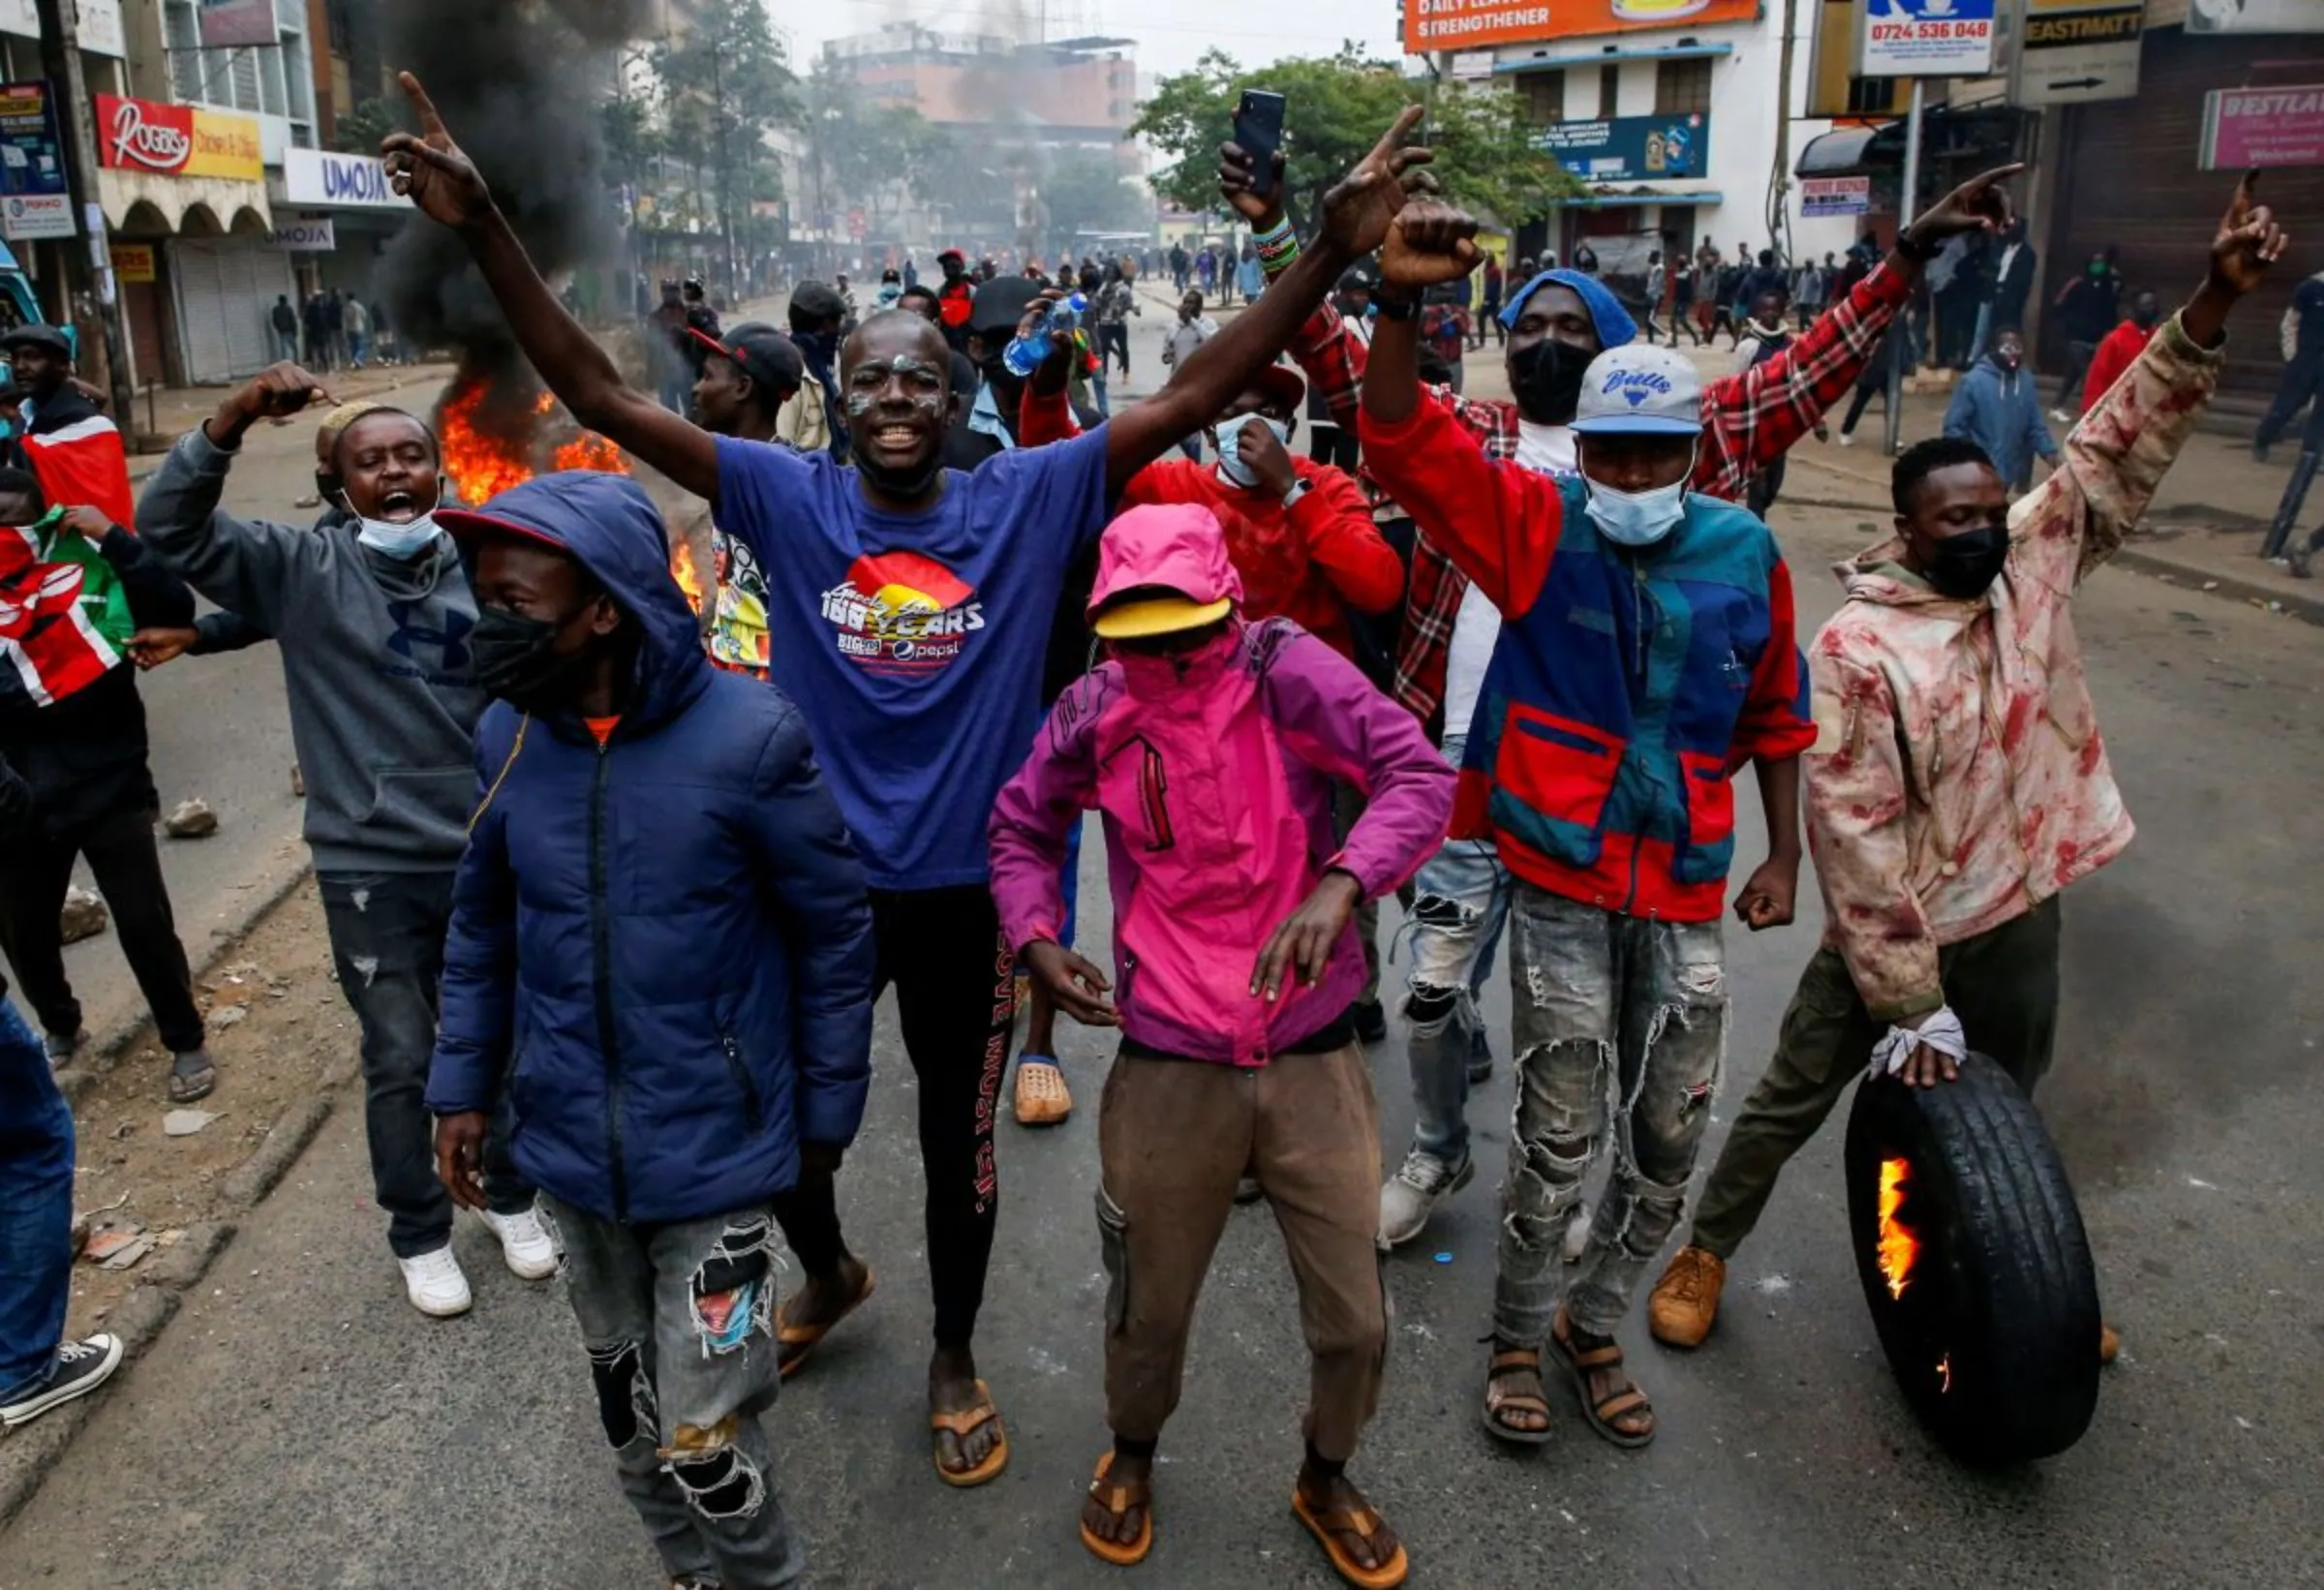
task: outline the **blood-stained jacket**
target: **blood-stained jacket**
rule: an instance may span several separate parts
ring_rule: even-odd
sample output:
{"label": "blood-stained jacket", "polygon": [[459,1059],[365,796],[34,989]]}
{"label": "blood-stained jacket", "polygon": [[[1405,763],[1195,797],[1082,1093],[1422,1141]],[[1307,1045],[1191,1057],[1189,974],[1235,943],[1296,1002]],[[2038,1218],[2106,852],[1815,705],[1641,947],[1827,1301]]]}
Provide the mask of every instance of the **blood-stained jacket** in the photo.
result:
{"label": "blood-stained jacket", "polygon": [[[1246,625],[1237,619],[1217,640],[1181,657],[1129,656],[1104,664],[1064,693],[1036,740],[1032,756],[1001,791],[991,825],[992,890],[1012,948],[1055,937],[1063,915],[1057,882],[1068,830],[1087,809],[1103,811],[1115,904],[1116,998],[1126,1039],[1156,1053],[1242,1066],[1258,1066],[1336,1023],[1361,991],[1364,963],[1353,926],[1334,947],[1327,973],[1314,988],[1287,984],[1273,1005],[1249,992],[1254,967],[1268,940],[1330,869],[1354,875],[1368,900],[1395,890],[1444,840],[1454,778],[1417,723],[1323,642],[1283,619]],[[1241,595],[1217,518],[1197,505],[1134,507],[1106,531],[1090,614],[1120,592],[1158,586],[1208,601]],[[1338,780],[1362,788],[1369,805],[1342,846],[1334,838],[1331,791]]]}
{"label": "blood-stained jacket", "polygon": [[1942,1005],[1938,949],[2001,926],[2117,857],[2133,834],[2099,734],[2070,609],[2080,579],[2119,549],[2208,402],[2222,357],[2194,346],[2174,318],[2064,441],[2063,467],[2010,509],[2011,548],[2003,573],[1983,598],[1945,598],[1904,567],[1895,539],[1838,567],[1850,598],[1809,647],[1817,746],[1804,759],[1807,832],[1827,907],[1827,931],[1874,1017],[1892,1021]]}

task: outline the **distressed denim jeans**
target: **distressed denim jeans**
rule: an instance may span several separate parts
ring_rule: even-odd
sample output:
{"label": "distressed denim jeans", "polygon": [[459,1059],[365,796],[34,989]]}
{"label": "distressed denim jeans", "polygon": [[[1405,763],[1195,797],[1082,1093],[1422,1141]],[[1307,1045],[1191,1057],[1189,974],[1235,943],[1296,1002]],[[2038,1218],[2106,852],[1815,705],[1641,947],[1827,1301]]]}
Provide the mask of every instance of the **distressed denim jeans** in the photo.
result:
{"label": "distressed denim jeans", "polygon": [[[1509,915],[1513,882],[1490,841],[1451,840],[1422,867],[1415,880],[1415,899],[1405,929],[1412,957],[1405,1006],[1409,1065],[1417,1110],[1415,1147],[1450,1166],[1457,1166],[1470,1152],[1465,1112],[1470,1088],[1468,1067],[1483,1020],[1475,1000]],[[1446,758],[1458,764],[1459,738],[1447,738]]]}
{"label": "distressed denim jeans", "polygon": [[1720,923],[1676,924],[1618,914],[1517,883],[1511,910],[1515,1102],[1498,1257],[1494,1332],[1508,1343],[1531,1346],[1546,1338],[1561,1296],[1561,1240],[1592,1162],[1610,1128],[1615,1149],[1614,1172],[1565,1304],[1575,1328],[1610,1335],[1623,1319],[1639,1277],[1675,1228],[1710,1110],[1724,1055],[1728,1011]]}
{"label": "distressed denim jeans", "polygon": [[780,1385],[775,1330],[774,1218],[766,1207],[659,1226],[622,1225],[543,1194],[539,1205],[561,1238],[569,1298],[582,1329],[602,1422],[626,1493],[648,1531],[671,1579],[695,1575],[730,1590],[775,1590],[806,1583],[806,1551],[782,1510],[769,1446],[756,1417],[775,1402]]}
{"label": "distressed denim jeans", "polygon": [[70,1233],[74,1204],[75,1134],[72,1114],[56,1084],[41,1042],[6,994],[0,992],[0,1403],[40,1391],[53,1374],[66,1318],[73,1252]]}
{"label": "distressed denim jeans", "polygon": [[[389,1245],[400,1259],[430,1252],[449,1241],[454,1208],[436,1173],[433,1122],[423,1102],[436,1038],[441,976],[454,873],[321,873],[317,880],[340,988],[360,1028],[360,1056],[366,1095],[366,1128],[377,1201],[389,1217]],[[489,1206],[499,1213],[515,1213],[533,1206],[533,1195],[506,1154],[508,1110],[504,1104],[487,1138],[483,1169]]]}

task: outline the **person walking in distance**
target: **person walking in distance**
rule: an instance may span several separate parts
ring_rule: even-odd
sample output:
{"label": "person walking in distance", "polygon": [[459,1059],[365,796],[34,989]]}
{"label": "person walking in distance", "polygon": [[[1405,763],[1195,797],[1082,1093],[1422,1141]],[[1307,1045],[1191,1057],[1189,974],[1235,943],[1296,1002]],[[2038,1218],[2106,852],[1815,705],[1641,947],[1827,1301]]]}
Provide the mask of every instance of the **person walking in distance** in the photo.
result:
{"label": "person walking in distance", "polygon": [[[1840,567],[1849,598],[1809,647],[1818,743],[1804,758],[1807,830],[1826,905],[1824,942],[1808,963],[1781,1024],[1779,1047],[1735,1119],[1698,1203],[1691,1238],[1653,1290],[1652,1334],[1672,1347],[1697,1347],[1714,1328],[1728,1262],[1756,1226],[1784,1168],[1870,1062],[1916,1085],[1945,1086],[1969,1049],[1993,1058],[2031,1095],[2050,1064],[2059,1010],[2062,893],[2123,853],[2133,834],[2099,734],[2071,614],[2081,580],[2118,551],[2206,409],[2221,367],[2227,316],[2289,246],[2282,229],[2242,184],[2214,238],[2204,284],[2067,435],[2062,466],[2012,508],[2005,474],[1974,441],[1947,436],[1908,448],[1893,467],[1894,536]],[[2093,1347],[2110,1361],[2120,1344],[2111,1327]]]}
{"label": "person walking in distance", "polygon": [[439,1177],[460,1204],[486,1208],[481,1151],[494,1114],[511,1110],[520,1165],[543,1189],[621,1483],[676,1584],[763,1590],[804,1583],[805,1554],[784,1513],[758,1416],[776,1400],[780,1378],[773,1320],[775,1208],[809,1161],[836,1163],[856,1135],[869,1094],[872,952],[864,875],[792,703],[760,681],[711,669],[696,641],[696,622],[668,568],[663,525],[643,489],[625,475],[580,471],[546,475],[443,519],[462,543],[480,606],[474,636],[480,681],[496,700],[477,727],[475,817],[460,870],[445,955],[443,1023],[428,1080]]}
{"label": "person walking in distance", "polygon": [[[376,405],[331,413],[324,427],[337,432],[317,483],[339,516],[306,528],[237,518],[220,506],[228,477],[253,426],[330,401],[317,378],[297,365],[276,365],[227,396],[213,416],[178,441],[147,487],[137,512],[139,535],[198,592],[276,638],[282,657],[291,734],[306,790],[304,836],[313,858],[340,991],[358,1022],[373,1183],[411,1303],[431,1317],[461,1315],[472,1305],[471,1286],[450,1246],[455,1208],[437,1178],[424,1087],[435,1040],[444,939],[474,791],[471,750],[484,697],[475,678],[476,603],[453,545],[435,523],[445,495],[437,438],[417,417]],[[535,1281],[554,1273],[556,1249],[536,1217],[533,1191],[506,1157],[504,1133],[487,1138],[485,1220],[512,1272]]]}
{"label": "person walking in distance", "polygon": [[[952,407],[949,351],[933,325],[902,310],[872,316],[843,346],[837,372],[855,443],[848,463],[706,433],[633,389],[536,275],[477,168],[462,154],[415,77],[402,77],[421,130],[383,140],[389,177],[431,220],[458,230],[528,358],[575,417],[719,509],[720,528],[752,546],[769,577],[771,676],[800,706],[871,884],[879,986],[897,984],[905,1048],[916,1073],[934,1337],[927,1377],[931,1462],[946,1484],[980,1485],[1007,1466],[1009,1440],[991,1389],[979,1378],[973,1342],[996,1227],[1000,1186],[993,1132],[1013,1026],[1013,959],[993,905],[985,820],[999,787],[1034,732],[1050,624],[1070,566],[1103,530],[1109,502],[1139,471],[1226,409],[1351,265],[1385,236],[1401,168],[1425,153],[1398,148],[1422,114],[1414,106],[1324,202],[1320,232],[1297,262],[1159,391],[1076,441],[992,457],[970,474],[943,470],[940,453]],[[795,1367],[871,1290],[870,1270],[845,1248],[832,1177],[809,1168],[785,1211],[784,1231],[807,1277],[778,1320],[786,1361]],[[1055,335],[1035,380],[1053,391],[1068,378],[1072,338]]]}
{"label": "person walking in distance", "polygon": [[2324,409],[2324,269],[2306,277],[2296,288],[2278,330],[2283,368],[2276,393],[2252,439],[2253,458],[2265,464],[2269,450],[2283,432],[2312,401]]}
{"label": "person walking in distance", "polygon": [[298,355],[299,315],[290,303],[287,294],[280,294],[268,315],[276,360],[283,361],[295,360]]}
{"label": "person walking in distance", "polygon": [[[1388,1323],[1370,1215],[1379,1159],[1378,1109],[1347,1009],[1364,975],[1352,919],[1358,902],[1391,893],[1433,848],[1451,808],[1452,777],[1415,724],[1340,657],[1286,619],[1247,623],[1237,612],[1241,586],[1217,517],[1194,503],[1133,506],[1106,531],[1088,618],[1111,657],[1061,700],[993,812],[994,890],[1008,936],[1068,1015],[1123,1035],[1101,1110],[1098,1224],[1110,1287],[1104,1334],[1110,1447],[1082,1509],[1082,1540],[1102,1560],[1124,1566],[1143,1560],[1154,1543],[1153,1475],[1159,1438],[1177,1401],[1196,1299],[1244,1176],[1273,1204],[1297,1280],[1313,1387],[1294,1507],[1349,1583],[1387,1587],[1403,1581],[1407,1554],[1344,1471],[1377,1404]],[[1116,902],[1115,963],[1124,970],[1118,1006],[1102,971],[1059,943],[1056,876],[1067,834],[1089,809],[1103,811]],[[1360,784],[1369,806],[1343,842],[1334,836],[1333,788],[1342,780]],[[1233,820],[1198,791],[1234,789],[1238,810],[1264,820]],[[1222,889],[1244,904],[1219,912]]]}
{"label": "person walking in distance", "polygon": [[1972,368],[1956,388],[1945,416],[1943,435],[1975,441],[2013,492],[2022,492],[2031,484],[2034,461],[2037,455],[2056,467],[2060,453],[2039,407],[2034,378],[2023,369],[2023,337],[2012,328],[2000,333],[1990,353]]}

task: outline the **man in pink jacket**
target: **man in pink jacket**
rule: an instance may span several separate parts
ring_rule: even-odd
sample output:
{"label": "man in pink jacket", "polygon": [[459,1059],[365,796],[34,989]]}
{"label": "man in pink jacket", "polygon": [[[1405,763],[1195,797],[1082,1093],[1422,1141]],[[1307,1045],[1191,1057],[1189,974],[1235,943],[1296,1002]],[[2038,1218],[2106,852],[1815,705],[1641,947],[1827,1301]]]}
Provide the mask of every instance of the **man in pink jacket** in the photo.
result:
{"label": "man in pink jacket", "polygon": [[[2013,507],[1994,463],[1970,440],[1925,441],[1898,458],[1892,480],[1898,535],[1839,568],[1850,597],[1809,649],[1817,745],[1804,758],[1806,828],[1826,904],[1825,944],[1808,965],[1781,1026],[1782,1044],[1737,1117],[1699,1201],[1690,1240],[1656,1286],[1649,1310],[1654,1336],[1671,1346],[1698,1346],[1714,1325],[1728,1259],[1755,1226],[1788,1159],[1811,1137],[1868,1060],[1921,1086],[1950,1082],[1969,1048],[1992,1057],[2030,1093],[2049,1065],[2058,1013],[2061,892],[2122,854],[2133,833],[2098,731],[2071,614],[2079,581],[2118,550],[2206,407],[2222,363],[2226,315],[2286,246],[2282,231],[2241,187],[2213,243],[2207,281],[2065,439],[2063,465]],[[2109,1360],[2120,1344],[2109,1327],[2098,1349]]]}
{"label": "man in pink jacket", "polygon": [[[990,827],[994,894],[1008,940],[1067,1015],[1123,1032],[1101,1106],[1098,1214],[1110,1284],[1106,1326],[1108,1420],[1116,1435],[1083,1510],[1082,1538],[1095,1555],[1122,1566],[1143,1560],[1153,1541],[1150,1478],[1161,1428],[1177,1404],[1195,1300],[1242,1176],[1251,1175],[1273,1205],[1297,1279],[1312,1367],[1305,1455],[1293,1505],[1345,1578],[1383,1590],[1403,1580],[1406,1552],[1343,1472],[1377,1403],[1387,1321],[1374,1242],[1379,1164],[1378,1111],[1348,1010],[1365,976],[1352,917],[1358,904],[1394,891],[1442,841],[1454,778],[1416,723],[1322,641],[1283,619],[1246,625],[1235,611],[1242,591],[1216,516],[1196,504],[1133,507],[1105,531],[1089,617],[1111,658],[1061,697],[1024,766],[1001,792]],[[1117,994],[1097,967],[1058,944],[1058,872],[1068,830],[1088,808],[1104,812],[1115,907]],[[1370,803],[1342,846],[1333,839],[1333,783],[1357,785]]]}

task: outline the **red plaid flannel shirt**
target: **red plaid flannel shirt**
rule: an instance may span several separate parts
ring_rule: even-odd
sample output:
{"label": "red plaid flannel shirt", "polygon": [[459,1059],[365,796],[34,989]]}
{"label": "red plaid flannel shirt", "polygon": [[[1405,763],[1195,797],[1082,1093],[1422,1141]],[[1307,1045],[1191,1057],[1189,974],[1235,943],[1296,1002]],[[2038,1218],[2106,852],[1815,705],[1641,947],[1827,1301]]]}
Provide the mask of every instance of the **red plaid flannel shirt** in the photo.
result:
{"label": "red plaid flannel shirt", "polygon": [[[1742,498],[1748,478],[1777,461],[1850,389],[1911,290],[1911,279],[1883,262],[1783,352],[1751,368],[1705,383],[1702,400],[1705,429],[1692,490],[1729,501]],[[1417,534],[1394,685],[1396,698],[1424,722],[1442,706],[1453,625],[1469,582],[1424,535]],[[1366,354],[1329,298],[1304,324],[1289,350],[1338,423],[1352,429],[1358,424],[1360,387]],[[1435,392],[1494,460],[1514,458],[1518,443],[1518,411],[1513,403],[1467,400],[1443,387]],[[1365,485],[1377,501],[1381,495],[1366,474]]]}

